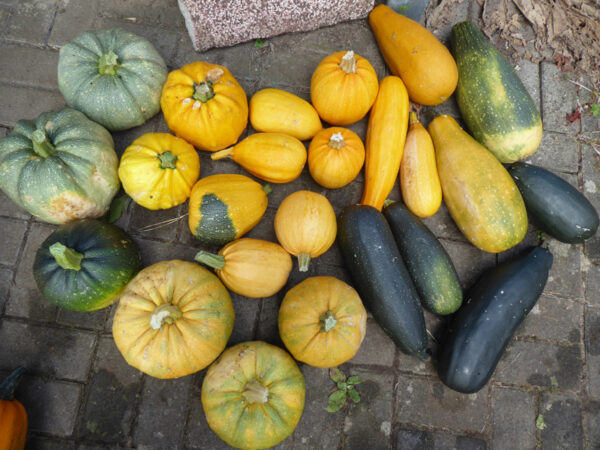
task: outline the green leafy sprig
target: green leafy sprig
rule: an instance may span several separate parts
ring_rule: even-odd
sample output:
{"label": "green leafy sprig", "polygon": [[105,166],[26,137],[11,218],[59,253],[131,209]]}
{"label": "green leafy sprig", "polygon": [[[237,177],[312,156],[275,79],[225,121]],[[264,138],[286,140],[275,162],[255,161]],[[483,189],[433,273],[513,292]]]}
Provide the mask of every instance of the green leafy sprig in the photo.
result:
{"label": "green leafy sprig", "polygon": [[327,409],[328,412],[337,412],[346,405],[348,397],[355,403],[360,403],[360,394],[356,391],[355,386],[364,382],[356,375],[347,377],[337,368],[331,368],[329,372],[330,377],[335,384],[336,382],[336,389],[329,395]]}

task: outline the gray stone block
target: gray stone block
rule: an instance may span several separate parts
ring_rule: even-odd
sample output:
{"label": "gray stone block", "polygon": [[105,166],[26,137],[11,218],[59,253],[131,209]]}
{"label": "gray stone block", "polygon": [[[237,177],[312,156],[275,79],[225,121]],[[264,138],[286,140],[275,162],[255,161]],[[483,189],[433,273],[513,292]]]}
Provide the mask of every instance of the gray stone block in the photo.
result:
{"label": "gray stone block", "polygon": [[92,29],[97,16],[95,9],[90,6],[90,2],[86,0],[69,0],[59,2],[53,26],[48,39],[48,45],[55,47],[61,47],[83,32]]}
{"label": "gray stone block", "polygon": [[479,450],[485,450],[487,447],[486,441],[480,438],[464,436],[460,436],[439,432],[416,430],[400,428],[396,435],[396,450],[419,450],[442,449]]}
{"label": "gray stone block", "polygon": [[590,396],[596,399],[600,399],[600,312],[600,308],[586,307],[585,312],[585,338],[587,381],[587,390]]}
{"label": "gray stone block", "polygon": [[0,35],[5,38],[10,40],[37,45],[45,45],[47,35],[52,25],[55,12],[57,8],[57,0],[21,0],[9,19],[6,29]]}
{"label": "gray stone block", "polygon": [[24,237],[28,229],[28,223],[24,221],[5,218],[0,218],[0,229],[3,230],[3,244],[0,248],[0,264],[11,266],[15,265],[17,261]]}
{"label": "gray stone block", "polygon": [[275,207],[267,207],[265,213],[257,225],[244,236],[245,237],[264,240],[272,242],[278,243],[273,223],[276,211]]}
{"label": "gray stone block", "polygon": [[0,216],[10,217],[19,219],[29,220],[32,216],[19,206],[11,200],[6,195],[3,191],[0,191]]}
{"label": "gray stone block", "polygon": [[494,254],[485,252],[468,243],[457,242],[441,239],[440,241],[449,255],[457,271],[463,289],[465,289],[473,284],[479,277],[482,273],[496,265],[496,258]]}
{"label": "gray stone block", "polygon": [[27,47],[16,45],[5,45],[0,47],[0,60],[5,61],[10,61],[10,64],[4,64],[0,65],[0,81],[7,83],[21,84],[53,90],[57,90],[57,74],[58,52],[51,50],[42,50],[37,48]]}
{"label": "gray stone block", "polygon": [[142,125],[128,130],[120,131],[111,133],[114,141],[114,147],[118,157],[120,158],[127,147],[128,147],[139,137],[148,133],[155,132],[160,122],[163,120],[162,113],[158,113]]}
{"label": "gray stone block", "polygon": [[254,337],[254,334],[260,310],[261,299],[248,298],[234,293],[230,291],[235,313],[235,320],[232,334],[228,342],[228,347],[242,342],[252,341]]}
{"label": "gray stone block", "polygon": [[600,265],[594,264],[589,264],[587,267],[587,271],[584,272],[586,283],[586,289],[585,298],[587,305],[600,306]]}
{"label": "gray stone block", "polygon": [[275,296],[263,299],[262,307],[260,311],[256,334],[256,339],[264,341],[274,345],[284,347],[283,343],[279,335],[278,324],[278,320],[279,308],[284,294],[291,286],[288,285],[282,289],[282,291]]}
{"label": "gray stone block", "polygon": [[544,293],[556,294],[574,299],[579,299],[583,298],[583,281],[581,269],[581,246],[568,244],[560,242],[551,238],[547,238],[548,246],[554,258]]}
{"label": "gray stone block", "polygon": [[154,264],[161,261],[176,259],[187,261],[192,261],[199,248],[169,243],[165,243],[143,239],[135,238],[140,248],[144,267]]}
{"label": "gray stone block", "polygon": [[64,99],[59,91],[45,91],[27,87],[21,87],[5,85],[0,85],[0,96],[3,100],[3,106],[0,110],[0,125],[13,127],[17,121],[23,119],[34,119],[42,113],[47,111],[60,109],[66,107]]}
{"label": "gray stone block", "polygon": [[515,71],[533,100],[538,110],[541,111],[540,79],[540,65],[527,60],[521,60],[514,67]]}
{"label": "gray stone block", "polygon": [[458,241],[468,243],[468,241],[459,229],[453,220],[444,202],[443,201],[438,211],[432,216],[423,220],[423,222],[438,239],[443,238],[450,239],[454,241]]}
{"label": "gray stone block", "polygon": [[584,411],[584,417],[588,425],[584,428],[587,430],[587,438],[585,444],[585,448],[600,448],[600,427],[597,426],[600,422],[600,401],[591,401],[587,404],[587,408]]}
{"label": "gray stone block", "polygon": [[88,312],[71,311],[64,309],[60,309],[58,314],[57,323],[69,326],[94,330],[103,330],[108,311],[108,307],[100,310]]}
{"label": "gray stone block", "polygon": [[0,268],[0,312],[4,311],[4,306],[8,298],[9,291],[11,286],[14,273],[12,270],[4,268]]}
{"label": "gray stone block", "polygon": [[537,405],[533,394],[525,391],[514,389],[492,386],[492,442],[495,449],[528,449],[535,448],[536,442],[535,437],[536,429],[535,425]]}
{"label": "gray stone block", "polygon": [[[184,213],[185,206],[177,206],[164,210],[150,210],[134,203],[132,207],[131,218],[129,224],[129,231],[132,236],[148,239],[147,238],[158,240],[164,242],[173,242],[176,238],[179,225],[179,221],[167,222],[176,219],[187,212],[187,209]],[[145,230],[145,228],[151,225],[159,226],[153,229]],[[183,217],[180,221],[187,221],[187,217]]]}
{"label": "gray stone block", "polygon": [[544,168],[553,172],[558,172],[577,173],[579,164],[579,143],[572,136],[560,133],[556,133],[551,131],[544,131],[540,146],[536,152],[524,161]]}
{"label": "gray stone block", "polygon": [[545,449],[552,449],[583,448],[582,407],[578,397],[572,396],[548,393],[544,393],[541,400],[540,413],[546,426],[541,432],[541,447]]}
{"label": "gray stone block", "polygon": [[45,438],[37,436],[30,436],[27,441],[27,448],[34,450],[75,450],[75,443],[72,441],[53,438]]}
{"label": "gray stone block", "polygon": [[396,347],[392,340],[384,333],[380,326],[376,323],[374,319],[367,320],[367,330],[365,338],[358,352],[349,362],[353,364],[366,364],[388,366],[392,366],[394,362],[394,358],[396,351]]}
{"label": "gray stone block", "polygon": [[563,79],[563,75],[555,64],[547,63],[541,63],[541,82],[542,90],[541,94],[542,102],[542,117],[544,130],[565,133],[577,133],[579,130],[579,122],[575,122],[570,125],[566,118],[566,115],[572,113],[577,106],[577,94],[575,85]]}
{"label": "gray stone block", "polygon": [[[582,178],[584,190],[584,194],[591,203],[595,207],[596,211],[600,213],[600,156],[590,145],[582,145]],[[600,264],[600,233],[596,232],[594,236],[585,241],[584,246],[586,256]]]}
{"label": "gray stone block", "polygon": [[122,20],[126,20],[147,25],[155,25],[167,28],[179,30],[181,33],[185,33],[184,20],[178,7],[177,0],[130,0],[126,1],[118,0],[104,0],[101,2],[95,3],[94,6],[97,15]]}

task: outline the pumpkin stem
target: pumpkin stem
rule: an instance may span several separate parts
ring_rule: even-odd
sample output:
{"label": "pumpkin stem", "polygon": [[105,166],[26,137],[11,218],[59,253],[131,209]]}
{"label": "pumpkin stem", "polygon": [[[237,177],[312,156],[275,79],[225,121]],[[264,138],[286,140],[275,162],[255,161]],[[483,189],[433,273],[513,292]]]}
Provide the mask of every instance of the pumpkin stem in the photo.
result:
{"label": "pumpkin stem", "polygon": [[414,124],[419,123],[418,116],[417,118],[417,113],[411,111],[409,114],[409,125],[413,125]]}
{"label": "pumpkin stem", "polygon": [[168,150],[158,155],[158,158],[160,162],[160,168],[163,169],[176,169],[176,163],[178,159],[178,157],[170,152],[170,150]]}
{"label": "pumpkin stem", "polygon": [[119,65],[118,61],[118,57],[111,49],[108,53],[104,54],[99,58],[98,63],[98,70],[99,74],[104,75],[116,75],[116,70]]}
{"label": "pumpkin stem", "polygon": [[54,257],[56,262],[61,268],[69,270],[73,270],[77,271],[81,270],[81,262],[83,258],[83,254],[76,251],[66,246],[59,242],[56,242],[49,247],[50,254]]}
{"label": "pumpkin stem", "polygon": [[34,152],[42,158],[46,158],[50,156],[55,152],[55,148],[48,139],[46,133],[42,130],[36,129],[32,134],[31,138]]}
{"label": "pumpkin stem", "polygon": [[12,401],[14,398],[14,392],[17,386],[25,371],[24,367],[20,366],[11,372],[0,384],[0,400]]}
{"label": "pumpkin stem", "polygon": [[386,199],[383,204],[383,207],[386,207],[396,202],[395,200],[390,199]]}
{"label": "pumpkin stem", "polygon": [[225,265],[225,258],[224,256],[208,252],[201,250],[196,255],[194,259],[199,262],[217,270],[222,270]]}
{"label": "pumpkin stem", "polygon": [[265,184],[262,188],[264,192],[268,195],[272,192],[272,188],[271,188],[270,184]]}
{"label": "pumpkin stem", "polygon": [[321,331],[323,331],[328,332],[334,328],[338,321],[335,317],[334,315],[331,311],[327,311],[327,313],[323,314],[320,318],[320,327]]}
{"label": "pumpkin stem", "polygon": [[357,69],[357,61],[354,53],[351,49],[343,56],[341,61],[339,65],[344,72],[348,74],[355,74]]}
{"label": "pumpkin stem", "polygon": [[233,146],[226,149],[215,152],[211,154],[211,159],[214,160],[218,160],[226,158],[231,156],[233,152],[234,147]]}
{"label": "pumpkin stem", "polygon": [[268,388],[256,380],[252,380],[247,383],[243,392],[242,395],[246,400],[250,404],[265,404],[268,400],[268,396],[269,392]]}
{"label": "pumpkin stem", "polygon": [[209,80],[194,85],[194,93],[192,97],[195,100],[205,103],[212,99],[215,95],[212,85],[213,83]]}
{"label": "pumpkin stem", "polygon": [[341,132],[333,133],[328,143],[328,146],[338,150],[344,147],[346,144],[344,140],[343,136]]}
{"label": "pumpkin stem", "polygon": [[182,316],[181,310],[175,305],[168,303],[161,305],[154,309],[151,315],[150,320],[150,327],[156,330],[160,329],[165,322],[170,325],[172,324]]}
{"label": "pumpkin stem", "polygon": [[299,270],[300,272],[304,272],[308,271],[308,269],[311,258],[310,254],[306,253],[299,253],[297,256],[299,264]]}

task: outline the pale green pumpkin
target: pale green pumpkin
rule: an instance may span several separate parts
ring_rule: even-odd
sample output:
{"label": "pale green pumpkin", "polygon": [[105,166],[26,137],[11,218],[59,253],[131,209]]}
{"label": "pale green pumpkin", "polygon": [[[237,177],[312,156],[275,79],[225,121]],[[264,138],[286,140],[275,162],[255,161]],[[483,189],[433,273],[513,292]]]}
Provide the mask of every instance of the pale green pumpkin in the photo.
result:
{"label": "pale green pumpkin", "polygon": [[86,31],[61,48],[58,66],[58,85],[68,105],[82,112],[111,131],[124,130],[143,124],[160,110],[160,95],[167,76],[167,68],[162,57],[148,40],[125,30],[117,28],[109,30]]}
{"label": "pale green pumpkin", "polygon": [[110,133],[100,125],[90,120],[76,110],[67,108],[59,111],[42,113],[36,120],[22,120],[17,122],[12,133],[0,141],[0,187],[15,203],[43,221],[60,224],[83,218],[96,218],[106,213],[114,196],[120,187],[117,171],[118,160]]}

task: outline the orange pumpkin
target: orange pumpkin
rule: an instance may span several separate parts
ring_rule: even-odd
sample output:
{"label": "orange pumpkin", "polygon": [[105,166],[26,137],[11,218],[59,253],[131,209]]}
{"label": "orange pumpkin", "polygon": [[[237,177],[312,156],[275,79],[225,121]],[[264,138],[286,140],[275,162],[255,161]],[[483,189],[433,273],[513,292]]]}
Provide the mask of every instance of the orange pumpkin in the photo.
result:
{"label": "orange pumpkin", "polygon": [[28,425],[28,418],[27,413],[24,407],[19,401],[14,398],[14,391],[24,372],[24,367],[19,367],[12,372],[0,385],[0,450],[21,450],[25,447]]}

